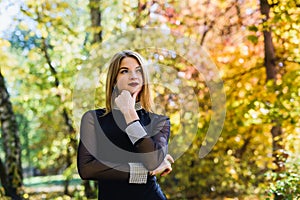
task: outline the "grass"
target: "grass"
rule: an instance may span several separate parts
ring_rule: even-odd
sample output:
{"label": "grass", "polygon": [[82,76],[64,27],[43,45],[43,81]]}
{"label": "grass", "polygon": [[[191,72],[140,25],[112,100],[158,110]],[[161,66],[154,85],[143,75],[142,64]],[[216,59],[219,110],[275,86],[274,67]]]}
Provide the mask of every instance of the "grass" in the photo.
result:
{"label": "grass", "polygon": [[[53,185],[57,186],[58,185],[64,185],[65,177],[62,175],[53,175],[51,176],[41,176],[29,177],[24,179],[24,186],[27,187],[37,187]],[[71,181],[70,180],[70,185],[79,185],[81,184],[81,180],[79,176],[77,175],[73,175],[73,177]]]}
{"label": "grass", "polygon": [[[69,196],[64,194],[65,178],[63,175],[52,175],[50,176],[42,176],[28,177],[23,180],[24,185],[23,189],[24,189],[23,199],[30,200],[88,200],[84,195],[84,188],[82,185],[82,181],[78,175],[73,175],[68,188],[69,192]],[[12,200],[11,198],[3,196],[4,195],[0,184],[0,199],[7,200]]]}
{"label": "grass", "polygon": [[[62,175],[53,175],[51,176],[41,176],[29,177],[24,179],[24,187],[25,193],[29,194],[30,196],[34,194],[45,193],[59,193],[64,191],[65,181],[65,177]],[[77,191],[82,190],[81,181],[80,177],[77,175],[73,175],[72,179],[71,179],[69,184],[69,188],[68,188],[70,192],[77,190]]]}

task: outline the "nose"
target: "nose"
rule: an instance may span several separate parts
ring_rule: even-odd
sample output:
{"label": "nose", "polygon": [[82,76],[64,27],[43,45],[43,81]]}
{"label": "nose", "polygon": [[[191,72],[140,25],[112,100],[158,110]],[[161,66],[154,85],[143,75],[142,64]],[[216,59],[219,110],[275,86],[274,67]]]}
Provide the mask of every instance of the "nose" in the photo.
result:
{"label": "nose", "polygon": [[138,77],[138,76],[136,72],[134,71],[133,70],[130,74],[130,78],[131,80],[139,78]]}

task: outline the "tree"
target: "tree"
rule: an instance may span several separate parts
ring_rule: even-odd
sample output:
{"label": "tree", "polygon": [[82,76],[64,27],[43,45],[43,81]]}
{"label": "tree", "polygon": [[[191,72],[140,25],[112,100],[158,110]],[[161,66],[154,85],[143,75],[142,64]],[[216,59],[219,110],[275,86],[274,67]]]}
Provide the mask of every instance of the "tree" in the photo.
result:
{"label": "tree", "polygon": [[[266,69],[266,81],[271,83],[272,86],[275,82],[277,78],[278,70],[276,64],[275,48],[272,39],[272,32],[271,27],[268,26],[269,15],[271,6],[268,2],[267,0],[260,0],[260,9],[263,16],[263,22],[264,30],[263,28],[264,44],[264,62]],[[282,128],[280,123],[278,119],[273,119],[274,126],[272,127],[271,131],[273,143],[272,142],[273,148],[273,152],[274,162],[277,166],[276,171],[282,171],[284,168],[284,164],[282,159],[286,159],[286,157],[281,157],[284,155],[279,155],[278,153],[283,150],[282,139]]]}
{"label": "tree", "polygon": [[6,195],[11,197],[14,199],[22,199],[22,190],[21,188],[23,184],[23,179],[21,161],[21,148],[18,130],[18,127],[16,119],[5,83],[3,75],[0,70],[0,113],[1,127],[2,133],[3,147],[5,154],[5,163],[0,162],[1,174],[1,181],[5,190]]}
{"label": "tree", "polygon": [[[284,137],[284,131],[282,126],[285,122],[290,117],[292,122],[293,115],[288,117],[278,111],[287,106],[283,105],[286,100],[290,101],[292,98],[285,95],[282,85],[288,85],[289,83],[290,70],[284,65],[288,62],[297,62],[297,55],[293,55],[295,51],[296,53],[298,48],[293,46],[295,42],[290,38],[284,39],[282,35],[294,35],[289,33],[293,31],[293,28],[287,30],[284,26],[279,28],[278,24],[288,24],[292,27],[299,22],[297,19],[292,19],[295,15],[298,5],[293,1],[279,1],[281,2],[274,1],[260,0],[260,10],[263,17],[262,23],[264,40],[264,63],[266,70],[266,77],[267,87],[269,88],[268,93],[271,96],[276,96],[276,99],[271,104],[272,110],[270,117],[272,124],[271,132],[272,138],[272,154],[275,167],[273,171],[279,175],[275,175],[275,182],[280,180],[284,176],[286,168],[286,162],[288,159],[289,153],[286,151]],[[285,49],[278,46],[277,52],[273,40],[274,40],[272,35],[274,31],[274,27],[277,28],[277,41],[284,40],[284,46],[291,47],[286,50],[292,53],[287,56],[281,49]],[[275,190],[274,193],[274,199],[279,200],[284,199],[288,196],[290,192],[284,191],[283,193]],[[272,8],[273,19],[269,16]],[[280,69],[279,65],[288,69]],[[289,10],[293,13],[289,16]],[[292,172],[293,168],[287,171]],[[282,84],[283,80],[287,83]],[[291,188],[295,187],[292,183]],[[284,187],[278,189],[279,191],[284,188]],[[293,78],[297,79],[297,76]],[[297,73],[297,71],[292,73]]]}
{"label": "tree", "polygon": [[[101,1],[99,0],[90,0],[89,3],[90,15],[91,27],[91,31],[93,34],[91,44],[99,44],[101,43],[103,38],[102,37],[101,17],[101,12],[100,7]],[[91,185],[91,181],[87,180],[83,180],[85,195],[88,198],[95,198],[96,192],[96,183],[94,189]]]}
{"label": "tree", "polygon": [[[199,38],[198,42],[209,50],[213,59],[224,75],[227,97],[227,117],[220,141],[207,158],[200,161],[192,157],[194,152],[188,152],[183,163],[191,163],[191,167],[184,170],[190,176],[183,185],[194,185],[195,191],[190,187],[185,188],[191,196],[194,192],[196,196],[201,194],[200,188],[204,190],[205,194],[220,195],[240,195],[248,193],[253,194],[257,184],[267,183],[265,173],[275,168],[283,170],[286,156],[283,144],[284,134],[282,130],[283,122],[290,118],[291,122],[298,119],[288,114],[289,110],[281,103],[298,101],[293,98],[287,98],[286,89],[293,86],[288,83],[282,83],[284,72],[293,68],[290,62],[297,62],[297,55],[290,54],[286,56],[287,52],[298,52],[296,46],[299,40],[294,38],[296,33],[294,29],[299,23],[299,12],[295,11],[294,1],[273,1],[276,7],[271,14],[278,25],[273,31],[278,35],[284,35],[277,47],[281,48],[286,57],[282,59],[278,54],[275,58],[275,51],[271,33],[271,25],[272,21],[268,20],[261,23],[261,14],[258,3],[251,1],[232,1],[202,1],[182,1],[180,12],[173,15],[175,19],[169,21],[168,25],[173,29],[187,34],[191,37]],[[266,40],[261,39],[259,30],[262,25]],[[295,126],[285,122],[285,130]],[[290,34],[283,32],[281,27],[286,27]],[[215,170],[212,175],[208,172],[213,166]],[[264,44],[267,54],[264,64],[264,48]],[[205,105],[209,99],[205,98],[201,104]],[[175,163],[183,168],[179,160]],[[184,180],[180,172],[177,176]],[[285,66],[278,69],[280,65]],[[204,123],[201,121],[201,128]],[[200,87],[200,91],[205,89]],[[291,102],[288,107],[292,107]],[[278,149],[273,151],[273,147]],[[203,128],[199,131],[204,132]]]}
{"label": "tree", "polygon": [[98,0],[90,0],[89,3],[90,13],[91,25],[91,29],[93,34],[92,41],[91,43],[93,44],[98,43],[102,41],[102,34],[101,19],[100,2],[102,1]]}
{"label": "tree", "polygon": [[[19,49],[15,49],[14,40],[10,40],[13,52],[22,52],[25,57],[26,64],[16,69],[20,72],[22,68],[29,70],[23,75],[32,76],[25,81],[21,81],[20,87],[26,89],[18,95],[21,97],[20,103],[25,111],[34,112],[36,119],[31,121],[31,125],[35,123],[40,128],[35,133],[37,140],[30,142],[31,148],[35,149],[34,157],[46,162],[33,163],[45,174],[63,172],[65,179],[64,194],[70,194],[69,185],[74,173],[76,164],[76,150],[77,146],[76,129],[73,122],[71,114],[71,103],[72,76],[76,71],[76,66],[82,61],[79,58],[84,49],[82,46],[85,32],[81,38],[73,24],[78,25],[78,20],[70,16],[77,11],[79,16],[85,10],[79,10],[74,4],[79,1],[66,2],[58,0],[50,2],[28,2],[27,6],[21,8],[22,17],[16,31],[20,33],[20,40],[28,45],[21,45]],[[29,96],[26,100],[22,99],[26,94],[27,84],[31,85],[31,91]],[[36,25],[35,27],[28,27],[25,22],[27,19]],[[75,51],[73,53],[65,49],[68,48]],[[41,143],[42,137],[48,138]],[[30,84],[30,79],[37,81]],[[36,98],[42,94],[43,99]],[[30,36],[35,39],[30,41]],[[75,54],[78,59],[74,59]],[[41,74],[41,68],[44,73]],[[40,103],[36,104],[37,100]]]}
{"label": "tree", "polygon": [[[79,120],[71,117],[72,109],[81,107],[77,117],[90,107],[89,101],[98,101],[96,106],[103,106],[104,92],[103,88],[94,96],[85,83],[98,76],[97,70],[103,73],[105,63],[100,58],[116,50],[115,44],[130,42],[126,47],[133,48],[147,41],[153,42],[160,36],[153,34],[152,38],[124,37],[140,31],[136,28],[151,27],[163,27],[178,33],[178,38],[161,38],[161,43],[173,41],[162,49],[137,49],[155,64],[167,66],[155,74],[154,80],[158,83],[166,81],[182,80],[192,88],[198,99],[200,119],[195,129],[186,124],[198,116],[182,112],[185,116],[180,117],[181,95],[161,86],[154,87],[154,95],[159,105],[170,116],[172,124],[171,142],[178,144],[169,149],[171,153],[182,150],[182,140],[190,139],[189,134],[197,134],[189,148],[173,165],[173,172],[165,178],[158,177],[168,197],[185,199],[194,198],[241,197],[245,195],[258,195],[265,194],[270,182],[278,183],[279,191],[284,191],[281,182],[288,186],[300,179],[283,179],[282,176],[293,178],[299,170],[288,167],[300,161],[291,162],[292,154],[299,155],[299,118],[299,77],[299,37],[299,5],[293,0],[244,1],[234,0],[222,1],[216,0],[158,1],[136,0],[112,1],[104,0],[76,1],[54,0],[50,1],[27,1],[23,4],[22,13],[26,16],[21,18],[17,28],[10,36],[10,51],[4,51],[12,55],[18,55],[13,59],[1,60],[3,72],[14,93],[11,99],[16,114],[22,113],[22,117],[28,122],[28,145],[31,152],[30,159],[32,166],[39,169],[43,175],[59,174],[63,173],[68,180],[76,172],[75,134],[72,129]],[[199,159],[198,153],[209,124],[212,111],[210,91],[203,79],[204,72],[195,69],[184,57],[170,51],[179,43],[182,35],[206,49],[217,66],[224,81],[226,96],[226,118],[222,133],[212,151],[205,158]],[[72,91],[75,76],[87,61],[92,67],[93,76],[82,76],[81,85],[86,86],[77,94]],[[101,46],[94,62],[89,61],[90,52],[97,45]],[[87,97],[75,105],[72,96]],[[272,171],[280,180],[275,180],[265,175]],[[200,48],[192,53],[193,58],[201,57]],[[184,130],[184,137],[176,138],[177,133]],[[106,41],[120,34],[121,35],[107,45]],[[285,153],[289,153],[288,162],[284,162]],[[184,96],[184,100],[192,102],[190,96]],[[4,167],[5,160],[1,159],[0,166]],[[99,81],[102,88],[104,80]],[[6,67],[8,62],[12,67]]]}

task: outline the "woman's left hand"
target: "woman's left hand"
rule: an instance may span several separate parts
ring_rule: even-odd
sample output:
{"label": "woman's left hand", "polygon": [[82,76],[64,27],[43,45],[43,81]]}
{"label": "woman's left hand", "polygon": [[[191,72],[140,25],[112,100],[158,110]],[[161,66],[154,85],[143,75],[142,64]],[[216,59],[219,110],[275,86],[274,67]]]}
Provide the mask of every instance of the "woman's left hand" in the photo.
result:
{"label": "woman's left hand", "polygon": [[172,170],[171,164],[175,162],[174,161],[173,157],[169,154],[167,154],[162,163],[154,170],[150,172],[150,175],[153,175],[160,174],[160,176],[165,176],[171,172]]}

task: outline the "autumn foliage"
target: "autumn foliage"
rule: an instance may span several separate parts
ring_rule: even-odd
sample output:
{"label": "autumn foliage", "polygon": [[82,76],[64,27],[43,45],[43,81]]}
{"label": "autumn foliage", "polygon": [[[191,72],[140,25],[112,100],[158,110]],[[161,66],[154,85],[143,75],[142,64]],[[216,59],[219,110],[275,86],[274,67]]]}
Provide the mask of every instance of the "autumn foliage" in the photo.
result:
{"label": "autumn foliage", "polygon": [[[76,148],[78,136],[78,125],[81,115],[85,110],[104,106],[104,88],[107,59],[118,49],[131,48],[138,51],[151,63],[154,100],[158,111],[170,116],[172,127],[169,152],[176,157],[172,173],[165,177],[159,177],[159,183],[170,199],[216,199],[220,198],[287,199],[299,199],[300,189],[300,59],[300,4],[293,0],[265,0],[257,1],[221,0],[151,1],[139,0],[107,1],[60,0],[46,1],[34,1],[28,0],[14,6],[18,11],[12,24],[0,34],[0,70],[6,81],[17,122],[21,144],[23,172],[25,179],[36,175],[53,175],[62,174],[65,178],[63,194],[82,199],[84,187],[79,184],[71,188],[71,181],[76,173]],[[0,160],[5,163],[5,138],[1,136]],[[23,183],[19,190],[21,195],[31,196]],[[268,73],[267,58],[271,58],[273,76]],[[201,148],[210,149],[204,157],[198,156]],[[261,10],[264,4],[268,9],[268,16]],[[0,188],[0,197],[4,196],[5,190]],[[90,183],[92,192],[94,185]]]}

